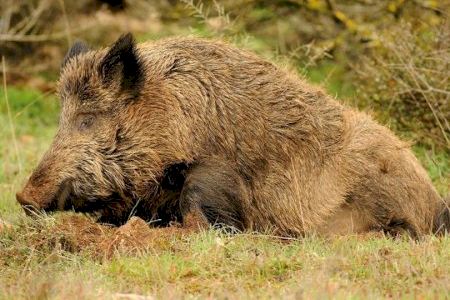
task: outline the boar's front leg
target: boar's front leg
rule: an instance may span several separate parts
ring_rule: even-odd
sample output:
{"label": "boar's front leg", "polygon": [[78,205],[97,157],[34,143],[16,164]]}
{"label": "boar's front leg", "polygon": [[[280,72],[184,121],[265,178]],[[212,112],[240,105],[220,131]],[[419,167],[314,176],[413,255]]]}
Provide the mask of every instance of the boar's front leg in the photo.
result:
{"label": "boar's front leg", "polygon": [[245,230],[246,226],[246,220],[243,205],[247,196],[245,184],[241,176],[228,164],[222,160],[218,159],[210,159],[206,161],[194,164],[188,171],[180,196],[180,207],[184,225],[189,226],[196,222],[202,224],[210,224],[215,227],[224,228],[232,232]]}

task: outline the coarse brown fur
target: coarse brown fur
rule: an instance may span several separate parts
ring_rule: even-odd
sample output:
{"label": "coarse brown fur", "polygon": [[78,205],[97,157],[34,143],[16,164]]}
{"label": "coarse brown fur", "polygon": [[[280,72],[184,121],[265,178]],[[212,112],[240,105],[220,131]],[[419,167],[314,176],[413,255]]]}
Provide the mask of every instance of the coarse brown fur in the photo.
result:
{"label": "coarse brown fur", "polygon": [[271,230],[280,235],[298,236],[310,233],[337,234],[382,230],[394,234],[406,232],[414,236],[432,232],[445,232],[450,226],[448,206],[437,193],[428,176],[407,145],[365,114],[344,106],[297,76],[251,54],[224,43],[193,38],[177,38],[135,45],[131,35],[124,35],[110,48],[97,51],[90,50],[82,43],[75,44],[63,63],[59,85],[62,108],[59,130],[50,148],[17,198],[22,205],[46,210],[67,209],[97,213],[103,222],[122,224],[133,214],[160,225],[166,225],[173,221],[181,221],[191,213],[211,224],[228,226],[240,230]]}

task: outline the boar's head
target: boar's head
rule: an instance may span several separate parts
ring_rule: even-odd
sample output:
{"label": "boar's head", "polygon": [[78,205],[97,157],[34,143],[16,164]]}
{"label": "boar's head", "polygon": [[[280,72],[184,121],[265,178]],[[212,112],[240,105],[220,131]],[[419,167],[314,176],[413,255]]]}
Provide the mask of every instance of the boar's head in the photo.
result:
{"label": "boar's head", "polygon": [[131,35],[127,34],[119,38],[110,48],[96,51],[92,51],[82,42],[75,43],[66,56],[62,65],[58,91],[61,102],[61,111],[58,130],[51,145],[21,192],[17,193],[16,199],[27,210],[43,210],[47,211],[72,209],[76,211],[95,212],[111,223],[122,223],[139,200],[152,198],[158,189],[157,180],[163,170],[163,154],[157,151],[165,149],[164,144],[167,139],[166,125],[158,119],[165,114],[164,107],[156,102],[152,104],[152,99],[161,98],[160,88],[156,83],[150,91],[143,91],[146,80],[146,66]]}

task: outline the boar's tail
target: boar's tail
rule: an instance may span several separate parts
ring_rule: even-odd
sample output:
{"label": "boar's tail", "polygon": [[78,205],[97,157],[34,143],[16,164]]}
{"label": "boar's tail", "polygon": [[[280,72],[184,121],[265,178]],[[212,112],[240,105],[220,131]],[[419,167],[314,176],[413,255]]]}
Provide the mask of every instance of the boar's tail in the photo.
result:
{"label": "boar's tail", "polygon": [[437,213],[435,217],[434,228],[434,233],[440,235],[446,234],[450,234],[450,195],[447,195],[449,196],[443,198],[440,206],[437,211]]}

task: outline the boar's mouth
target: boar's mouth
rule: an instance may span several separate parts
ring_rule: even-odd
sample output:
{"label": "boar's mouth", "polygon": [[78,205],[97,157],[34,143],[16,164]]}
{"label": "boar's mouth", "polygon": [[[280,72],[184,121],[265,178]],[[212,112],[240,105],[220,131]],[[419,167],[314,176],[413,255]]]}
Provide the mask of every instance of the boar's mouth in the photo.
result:
{"label": "boar's mouth", "polygon": [[42,208],[47,212],[66,210],[66,206],[72,192],[71,186],[69,181],[64,181],[64,182],[60,184],[56,192],[53,196],[49,202],[49,203],[46,207]]}
{"label": "boar's mouth", "polygon": [[114,225],[120,225],[126,222],[131,211],[135,201],[131,201],[131,198],[115,192],[108,196],[98,197],[81,197],[74,192],[70,184],[66,184],[61,186],[58,192],[53,199],[52,204],[46,211],[71,211],[88,214],[96,218],[98,222]]}
{"label": "boar's mouth", "polygon": [[[120,225],[124,223],[128,217],[129,212],[125,207],[121,207],[123,200],[118,193],[114,193],[108,197],[92,198],[83,199],[75,194],[69,183],[65,183],[59,187],[58,191],[54,196],[48,206],[44,208],[44,211],[50,213],[60,211],[72,211],[81,213],[85,213],[96,218],[98,222],[114,225]],[[32,206],[24,206],[25,212],[29,215],[36,215],[37,209]]]}
{"label": "boar's mouth", "polygon": [[37,187],[29,182],[22,191],[16,194],[16,198],[28,216],[38,216],[43,212],[51,213],[57,211],[72,211],[90,214],[100,222],[116,225],[122,224],[137,207],[140,201],[130,195],[112,191],[110,195],[100,196],[93,196],[81,195],[76,192],[73,179],[66,179],[58,185],[54,186],[55,191],[51,192],[45,192],[44,189],[50,190],[41,184]]}

